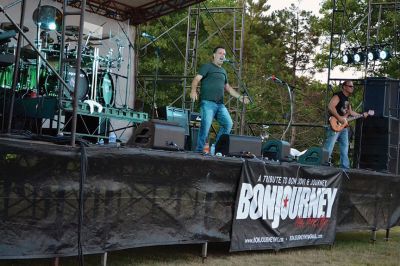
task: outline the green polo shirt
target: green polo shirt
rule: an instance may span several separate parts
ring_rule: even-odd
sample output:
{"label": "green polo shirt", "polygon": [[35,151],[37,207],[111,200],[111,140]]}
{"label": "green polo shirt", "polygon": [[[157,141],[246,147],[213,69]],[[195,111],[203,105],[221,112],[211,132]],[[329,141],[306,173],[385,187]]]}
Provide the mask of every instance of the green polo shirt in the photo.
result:
{"label": "green polo shirt", "polygon": [[225,86],[228,82],[226,69],[219,67],[213,63],[208,63],[201,66],[198,72],[198,74],[202,76],[200,90],[200,94],[201,100],[206,100],[213,101],[219,103],[223,103],[224,97],[224,90]]}

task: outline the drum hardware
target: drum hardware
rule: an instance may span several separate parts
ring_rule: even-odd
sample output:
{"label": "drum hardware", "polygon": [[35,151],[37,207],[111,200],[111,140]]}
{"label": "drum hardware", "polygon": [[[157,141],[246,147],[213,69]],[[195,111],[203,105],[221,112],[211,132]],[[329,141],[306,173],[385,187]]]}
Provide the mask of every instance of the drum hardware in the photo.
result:
{"label": "drum hardware", "polygon": [[40,39],[42,43],[42,47],[44,48],[48,48],[53,42],[54,44],[54,39],[51,37],[50,36],[49,32],[45,31],[41,31],[40,35]]}
{"label": "drum hardware", "polygon": [[94,48],[94,59],[92,65],[92,76],[91,89],[90,100],[96,100],[97,92],[97,78],[99,66],[99,48]]}

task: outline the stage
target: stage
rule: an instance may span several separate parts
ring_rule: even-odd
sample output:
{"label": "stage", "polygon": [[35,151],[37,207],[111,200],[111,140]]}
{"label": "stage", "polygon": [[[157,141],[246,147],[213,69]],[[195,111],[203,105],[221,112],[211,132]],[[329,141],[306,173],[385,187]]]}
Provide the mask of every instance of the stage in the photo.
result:
{"label": "stage", "polygon": [[[145,149],[112,145],[95,145],[75,147],[50,143],[25,137],[3,135],[0,139],[1,162],[0,235],[2,239],[0,246],[0,259],[36,258],[74,256],[78,254],[78,237],[85,255],[137,247],[149,246],[231,241],[232,221],[238,184],[245,158],[215,157],[189,152]],[[388,229],[399,224],[400,212],[400,181],[398,176],[364,170],[351,170],[344,172],[340,169],[323,166],[311,166],[262,160],[257,158],[249,160],[257,164],[262,164],[269,172],[284,175],[289,172],[301,172],[313,177],[330,173],[342,173],[342,183],[337,214],[337,232],[364,229],[373,230]],[[83,197],[79,200],[80,190]]]}

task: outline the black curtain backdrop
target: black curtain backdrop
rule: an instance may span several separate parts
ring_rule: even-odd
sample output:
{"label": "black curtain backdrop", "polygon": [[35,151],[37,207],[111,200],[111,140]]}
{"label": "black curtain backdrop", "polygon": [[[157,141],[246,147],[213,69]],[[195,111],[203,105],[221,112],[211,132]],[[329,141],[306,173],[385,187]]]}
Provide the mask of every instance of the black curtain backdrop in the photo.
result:
{"label": "black curtain backdrop", "polygon": [[[230,241],[231,226],[237,188],[244,160],[239,158],[206,157],[195,153],[158,151],[145,149],[92,146],[86,148],[88,168],[84,182],[84,204],[82,230],[83,253],[88,254],[136,247],[175,244],[198,243],[209,241]],[[21,139],[0,138],[0,259],[37,258],[77,255],[79,204],[78,200],[81,165],[81,149]],[[343,179],[337,217],[339,231],[362,229],[387,229],[399,224],[400,210],[400,194],[399,177],[375,172],[351,170]],[[314,172],[323,171],[324,167],[301,166]],[[266,169],[277,165],[255,159],[254,163],[265,164]],[[283,163],[284,167],[300,168],[298,164]]]}

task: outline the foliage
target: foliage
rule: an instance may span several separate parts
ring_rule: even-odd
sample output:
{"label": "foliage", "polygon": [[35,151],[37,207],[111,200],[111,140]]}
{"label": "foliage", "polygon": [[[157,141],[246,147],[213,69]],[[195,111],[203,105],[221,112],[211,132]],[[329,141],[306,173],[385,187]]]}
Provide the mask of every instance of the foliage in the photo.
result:
{"label": "foliage", "polygon": [[[326,103],[333,91],[337,91],[338,87],[331,88],[312,79],[317,72],[326,71],[328,64],[331,32],[333,32],[332,47],[333,67],[339,67],[347,72],[354,67],[342,66],[341,57],[344,47],[365,46],[367,35],[368,0],[323,1],[320,16],[316,16],[293,5],[288,8],[271,12],[269,0],[246,0],[242,65],[225,65],[231,85],[243,92],[243,87],[247,88],[254,102],[246,107],[247,134],[268,135],[272,138],[291,140],[293,146],[300,149],[321,145],[324,137],[324,130],[321,126],[326,124]],[[180,106],[183,89],[184,58],[186,43],[187,20],[188,10],[183,10],[142,25],[139,31],[145,31],[157,36],[163,35],[155,43],[140,51],[139,74],[139,84],[145,84],[147,89],[139,86],[138,95],[151,105],[154,83],[154,78],[149,77],[144,81],[143,75],[154,76],[157,64],[155,53],[155,44],[161,48],[161,59],[159,65],[159,78],[157,83],[156,102],[158,106],[172,104]],[[187,78],[188,86],[200,65],[210,60],[212,49],[216,46],[225,46],[229,58],[239,63],[239,54],[236,48],[240,48],[239,33],[233,28],[236,23],[236,30],[241,28],[239,8],[243,6],[243,1],[227,0],[214,0],[204,2],[191,8],[201,7],[199,27],[199,42],[196,65],[190,71]],[[370,43],[390,42],[394,46],[398,45],[393,25],[400,21],[397,14],[388,10],[381,12],[381,17],[375,6],[371,15]],[[368,68],[368,76],[389,76],[395,78],[400,76],[398,59],[394,58],[386,62],[371,64]],[[294,123],[299,124],[312,124],[314,127],[292,127],[290,134],[282,135],[290,116],[290,101],[286,84],[290,84],[293,92]],[[357,107],[362,101],[362,90],[357,89],[357,93],[352,98],[353,106]],[[235,118],[235,108],[242,109],[233,101],[229,101],[228,106]],[[332,24],[332,10],[334,2],[342,12],[335,12],[334,23]],[[279,77],[285,84],[271,82],[272,75]],[[240,67],[242,71],[241,80],[237,79],[235,73]],[[216,12],[217,7],[230,7],[223,12]],[[148,40],[140,39],[140,46],[147,44]],[[366,67],[360,64],[355,68],[362,71]],[[264,125],[273,123],[282,125],[272,125],[267,129]],[[187,92],[185,101],[190,101]],[[184,21],[176,26],[177,21]]]}
{"label": "foliage", "polygon": [[[324,0],[321,10],[322,17],[318,22],[318,27],[322,30],[326,40],[329,40],[331,33],[333,33],[333,42],[332,49],[333,67],[337,66],[346,71],[350,67],[342,64],[341,59],[343,52],[348,48],[361,48],[370,47],[370,49],[382,45],[387,46],[399,56],[398,52],[400,48],[398,33],[398,26],[400,19],[400,14],[394,7],[393,1],[385,0],[379,1],[380,5],[377,4],[371,5],[371,9],[368,8],[369,1],[365,0],[358,1],[354,0],[338,1]],[[393,57],[390,61],[378,61],[368,62],[367,71],[367,77],[384,76],[394,78],[400,78],[400,73],[398,70],[398,57]],[[321,52],[317,55],[317,65],[320,69],[326,67],[329,56],[329,41],[321,43],[322,48]],[[350,65],[364,72],[366,68],[365,64]],[[369,10],[371,15],[368,27],[368,16]],[[336,2],[335,12],[332,12],[334,6]]]}

